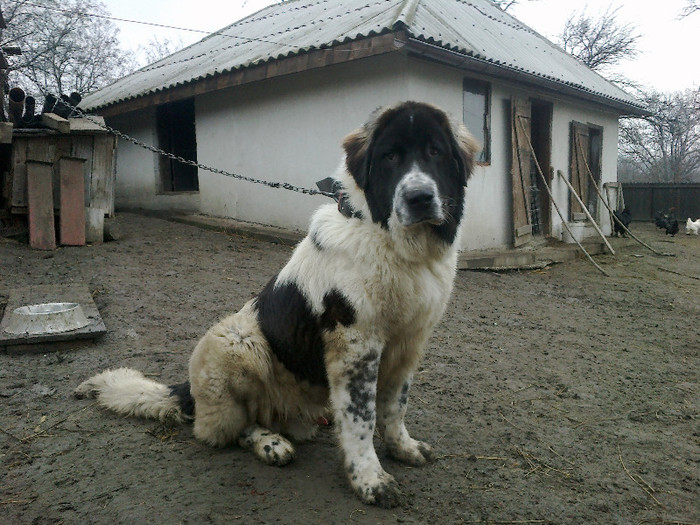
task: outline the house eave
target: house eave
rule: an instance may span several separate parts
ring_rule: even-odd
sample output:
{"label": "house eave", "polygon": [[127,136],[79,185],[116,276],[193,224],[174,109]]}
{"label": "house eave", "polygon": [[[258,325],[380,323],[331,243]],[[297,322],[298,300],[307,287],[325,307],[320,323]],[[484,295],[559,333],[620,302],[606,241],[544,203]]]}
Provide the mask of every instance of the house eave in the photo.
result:
{"label": "house eave", "polygon": [[646,109],[621,99],[611,98],[576,85],[541,76],[503,64],[498,64],[476,56],[472,56],[410,37],[399,24],[393,31],[327,48],[315,49],[283,58],[196,79],[186,83],[156,89],[140,95],[136,95],[108,104],[87,109],[106,117],[114,116],[163,104],[177,101],[232,87],[311,70],[393,52],[401,52],[411,57],[436,62],[466,71],[528,86],[543,92],[587,101],[599,106],[604,110],[617,112],[620,116],[642,117],[650,114]]}
{"label": "house eave", "polygon": [[556,95],[561,95],[587,101],[600,106],[604,109],[616,111],[620,116],[642,117],[650,115],[650,112],[640,105],[636,105],[623,100],[609,97],[586,89],[576,85],[541,76],[503,64],[497,64],[476,56],[471,56],[410,37],[402,41],[398,39],[403,51],[411,56],[444,64],[466,71],[525,85]]}
{"label": "house eave", "polygon": [[397,31],[357,40],[328,48],[314,49],[291,56],[229,71],[218,74],[196,79],[186,83],[158,89],[100,106],[92,107],[86,109],[105,117],[114,116],[162,104],[174,102],[228,88],[269,79],[316,69],[328,66],[399,51],[399,42],[406,38],[404,31]]}

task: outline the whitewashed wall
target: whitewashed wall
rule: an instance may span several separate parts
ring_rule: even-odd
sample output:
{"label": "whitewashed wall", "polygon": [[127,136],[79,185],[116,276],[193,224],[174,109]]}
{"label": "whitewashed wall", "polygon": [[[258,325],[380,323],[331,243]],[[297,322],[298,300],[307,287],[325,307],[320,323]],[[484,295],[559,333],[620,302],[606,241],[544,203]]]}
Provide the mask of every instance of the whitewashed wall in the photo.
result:
{"label": "whitewashed wall", "polygon": [[[342,159],[342,138],[361,125],[370,113],[378,107],[407,97],[405,68],[395,61],[378,58],[319,70],[202,96],[196,100],[198,150],[200,162],[237,173],[273,181],[288,182],[295,185],[315,188],[315,182],[334,173]],[[245,182],[233,181],[217,175],[199,171],[203,212],[251,221],[297,229],[306,229],[311,213],[319,204],[328,202],[328,198],[320,196],[311,197],[279,189],[271,189]]]}
{"label": "whitewashed wall", "polygon": [[[403,100],[420,100],[436,104],[458,120],[462,117],[462,71],[394,55],[371,58],[204,95],[195,100],[198,159],[203,164],[252,177],[314,188],[316,181],[333,174],[342,159],[341,143],[344,136],[362,124],[370,112],[381,106]],[[157,160],[154,154],[120,140],[117,165],[117,206],[186,210],[305,231],[313,209],[329,200],[321,195],[313,197],[239,181],[203,170],[199,172],[200,191],[196,193],[159,194],[157,176]],[[488,166],[477,166],[467,189],[466,218],[461,247],[466,250],[510,247],[512,235],[511,213],[509,112],[511,95],[534,97],[535,93],[519,91],[515,86],[492,84],[492,160]],[[603,181],[616,181],[617,117],[575,104],[549,99],[553,103],[552,166],[569,174],[569,122],[575,120],[603,127]],[[155,144],[154,111],[113,119],[114,126],[148,143]],[[565,185],[557,180],[553,187],[564,213],[568,213],[568,199]],[[554,236],[561,236],[561,223],[555,213],[553,217]],[[601,216],[607,221],[607,212]]]}
{"label": "whitewashed wall", "polygon": [[[158,177],[158,156],[148,150],[120,138],[117,148],[115,201],[116,208],[140,208],[150,210],[200,211],[200,196],[198,192],[166,193],[161,192]],[[155,107],[109,119],[108,124],[139,141],[149,145],[157,146],[155,119]]]}

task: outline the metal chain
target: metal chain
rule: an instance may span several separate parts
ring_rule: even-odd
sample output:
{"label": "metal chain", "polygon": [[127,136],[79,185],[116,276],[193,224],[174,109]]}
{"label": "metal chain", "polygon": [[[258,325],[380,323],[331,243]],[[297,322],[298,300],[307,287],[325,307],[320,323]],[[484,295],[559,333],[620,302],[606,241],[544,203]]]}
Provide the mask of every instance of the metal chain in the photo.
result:
{"label": "metal chain", "polygon": [[233,173],[220,169],[211,167],[182,157],[147,144],[93,118],[81,109],[71,104],[66,100],[60,99],[56,101],[64,104],[79,114],[99,127],[116,136],[152,152],[184,164],[190,165],[202,170],[207,171],[251,183],[263,185],[272,188],[280,188],[308,195],[321,195],[333,198],[336,194],[315,189],[298,186],[285,182],[273,182]]}

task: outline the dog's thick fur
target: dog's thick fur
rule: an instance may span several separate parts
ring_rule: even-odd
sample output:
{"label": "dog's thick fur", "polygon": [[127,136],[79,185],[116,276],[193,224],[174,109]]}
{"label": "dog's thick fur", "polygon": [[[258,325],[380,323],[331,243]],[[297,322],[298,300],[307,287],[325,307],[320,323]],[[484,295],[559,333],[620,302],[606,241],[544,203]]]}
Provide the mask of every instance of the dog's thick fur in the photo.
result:
{"label": "dog's thick fur", "polygon": [[389,455],[411,465],[421,465],[432,458],[431,446],[410,437],[403,422],[411,380],[432,330],[444,312],[453,284],[456,269],[458,229],[463,216],[465,184],[471,172],[476,145],[463,126],[451,123],[443,111],[423,103],[407,102],[376,112],[364,126],[344,139],[345,160],[335,177],[343,185],[343,197],[355,213],[341,213],[333,203],[321,206],[314,214],[307,237],[297,246],[289,262],[261,293],[238,312],[217,323],[200,339],[189,362],[189,384],[169,387],[145,378],[140,372],[124,368],[106,371],[83,382],[76,390],[77,397],[96,397],[100,404],[122,414],[177,421],[193,417],[195,437],[215,447],[238,442],[268,464],[283,465],[292,460],[296,451],[291,441],[311,438],[317,429],[317,420],[331,409],[351,486],[362,501],[388,507],[399,504],[400,492],[394,478],[382,469],[373,444],[375,425],[381,433]]}

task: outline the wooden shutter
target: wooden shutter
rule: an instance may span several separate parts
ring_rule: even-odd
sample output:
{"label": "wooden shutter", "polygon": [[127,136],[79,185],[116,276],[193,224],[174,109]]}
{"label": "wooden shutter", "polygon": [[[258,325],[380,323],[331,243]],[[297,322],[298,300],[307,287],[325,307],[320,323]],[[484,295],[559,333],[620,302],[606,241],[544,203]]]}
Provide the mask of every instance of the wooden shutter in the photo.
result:
{"label": "wooden shutter", "polygon": [[532,232],[530,206],[530,179],[531,153],[530,148],[531,126],[531,108],[529,100],[517,97],[512,97],[511,101],[512,163],[511,173],[512,183],[513,235],[513,245],[517,247],[532,241]]}
{"label": "wooden shutter", "polygon": [[[572,121],[570,135],[571,139],[570,150],[570,182],[578,195],[584,203],[588,201],[588,180],[587,167],[590,163],[589,158],[590,145],[589,129],[587,125],[578,122]],[[572,196],[570,196],[570,219],[574,220],[577,218],[575,214],[579,214],[583,213],[583,209],[577,200]]]}

